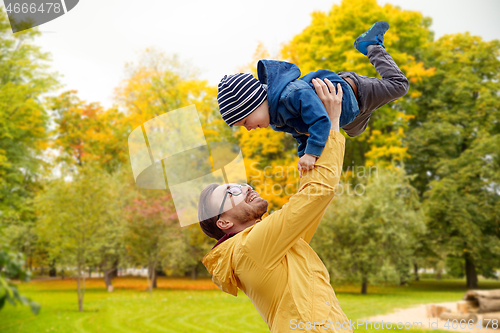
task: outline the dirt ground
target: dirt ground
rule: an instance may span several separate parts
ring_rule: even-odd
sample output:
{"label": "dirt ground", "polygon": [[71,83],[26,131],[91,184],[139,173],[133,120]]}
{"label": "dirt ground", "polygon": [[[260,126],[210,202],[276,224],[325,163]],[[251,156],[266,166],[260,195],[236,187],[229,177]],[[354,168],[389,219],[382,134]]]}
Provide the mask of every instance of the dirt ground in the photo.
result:
{"label": "dirt ground", "polygon": [[[367,322],[377,323],[381,324],[383,320],[384,327],[387,327],[385,323],[392,323],[394,328],[399,322],[401,326],[406,324],[408,329],[412,324],[414,329],[433,329],[448,330],[451,332],[495,333],[499,333],[500,329],[486,329],[483,327],[475,327],[479,324],[476,322],[473,329],[466,328],[462,329],[457,324],[453,325],[458,328],[452,328],[452,324],[451,320],[446,327],[447,321],[436,318],[427,318],[426,307],[426,303],[412,308],[404,309],[399,309],[393,313],[384,315],[380,315],[367,318]],[[452,311],[450,312],[457,312],[457,302],[448,302],[444,303],[431,303],[434,304],[446,307]],[[481,314],[477,314],[480,321],[485,315],[487,319],[489,314],[490,315],[500,316],[500,312],[494,312],[496,313]],[[415,323],[421,323],[420,327]]]}

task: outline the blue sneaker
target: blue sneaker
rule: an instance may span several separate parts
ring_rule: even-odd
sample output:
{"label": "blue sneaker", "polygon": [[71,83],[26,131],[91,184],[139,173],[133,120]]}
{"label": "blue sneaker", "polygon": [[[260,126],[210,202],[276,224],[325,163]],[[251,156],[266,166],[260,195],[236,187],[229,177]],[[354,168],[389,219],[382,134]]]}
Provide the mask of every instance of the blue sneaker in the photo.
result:
{"label": "blue sneaker", "polygon": [[383,44],[385,32],[389,29],[389,24],[384,21],[379,21],[372,25],[367,31],[362,34],[356,39],[354,43],[354,47],[360,52],[365,55],[367,55],[367,45],[380,45],[385,48]]}

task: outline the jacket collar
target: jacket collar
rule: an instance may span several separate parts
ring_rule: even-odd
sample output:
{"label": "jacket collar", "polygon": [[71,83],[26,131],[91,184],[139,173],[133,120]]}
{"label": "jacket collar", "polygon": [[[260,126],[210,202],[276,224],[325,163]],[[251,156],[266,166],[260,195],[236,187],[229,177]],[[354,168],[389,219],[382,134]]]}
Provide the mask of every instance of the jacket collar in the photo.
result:
{"label": "jacket collar", "polygon": [[221,237],[217,243],[216,243],[212,249],[212,250],[219,245],[228,239],[232,237],[245,229],[239,231],[238,232],[230,233],[225,234],[222,238]]}

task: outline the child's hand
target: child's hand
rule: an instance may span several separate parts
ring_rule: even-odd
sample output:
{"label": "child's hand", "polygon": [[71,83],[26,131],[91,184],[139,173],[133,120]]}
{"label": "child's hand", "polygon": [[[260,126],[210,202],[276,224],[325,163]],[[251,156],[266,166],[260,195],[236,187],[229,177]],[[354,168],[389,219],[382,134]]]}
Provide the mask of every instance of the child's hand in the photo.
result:
{"label": "child's hand", "polygon": [[317,157],[314,156],[309,154],[305,154],[299,159],[298,166],[299,173],[300,179],[302,176],[302,172],[308,170],[312,170],[314,167]]}

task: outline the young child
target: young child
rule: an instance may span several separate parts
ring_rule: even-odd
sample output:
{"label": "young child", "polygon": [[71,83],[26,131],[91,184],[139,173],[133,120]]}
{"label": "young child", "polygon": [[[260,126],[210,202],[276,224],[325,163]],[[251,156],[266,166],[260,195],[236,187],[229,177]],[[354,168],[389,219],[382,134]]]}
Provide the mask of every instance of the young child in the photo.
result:
{"label": "young child", "polygon": [[336,73],[322,69],[299,78],[301,74],[297,66],[288,62],[269,60],[259,60],[257,68],[259,81],[250,74],[237,74],[224,76],[218,86],[218,102],[222,117],[229,126],[245,126],[247,130],[271,127],[277,131],[290,132],[298,142],[299,171],[312,169],[317,158],[321,155],[330,131],[330,122],[326,109],[314,90],[313,79],[328,80],[336,87],[338,83],[342,89],[337,93],[342,95],[340,126],[351,137],[360,135],[365,129],[372,113],[376,109],[405,95],[409,87],[408,80],[383,46],[384,35],[390,26],[387,22],[381,21],[374,24],[354,41],[354,47],[368,58],[383,79],[363,76],[347,71]]}

